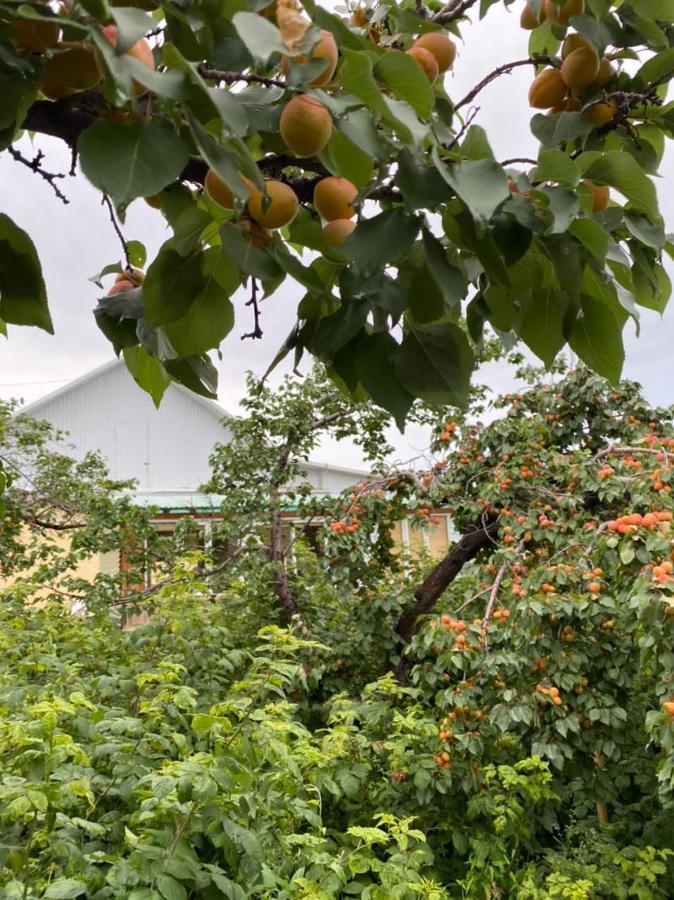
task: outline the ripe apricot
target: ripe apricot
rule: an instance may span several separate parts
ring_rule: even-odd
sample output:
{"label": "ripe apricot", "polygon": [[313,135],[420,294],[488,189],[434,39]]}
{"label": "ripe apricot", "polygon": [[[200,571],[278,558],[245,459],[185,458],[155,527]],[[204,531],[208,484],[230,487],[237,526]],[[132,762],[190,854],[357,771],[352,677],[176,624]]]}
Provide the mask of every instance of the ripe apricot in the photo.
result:
{"label": "ripe apricot", "polygon": [[[293,61],[299,64],[304,64],[311,60],[322,59],[326,61],[325,69],[308,84],[312,87],[321,87],[330,82],[334,75],[338,61],[338,48],[334,36],[328,30],[321,30],[321,37],[318,43],[312,48],[310,56],[302,55],[294,58]],[[288,58],[284,57],[282,65],[283,70],[287,75],[289,68]]]}
{"label": "ripe apricot", "polygon": [[329,222],[338,219],[349,219],[355,215],[355,210],[351,205],[358,192],[357,188],[346,178],[331,176],[320,180],[314,188],[313,201],[316,209],[323,219]]}
{"label": "ripe apricot", "polygon": [[457,52],[455,43],[443,33],[437,31],[424,34],[415,40],[412,48],[421,48],[429,52],[434,56],[437,63],[439,74],[442,74],[451,68],[455,60]]}
{"label": "ripe apricot", "polygon": [[587,588],[590,593],[595,594],[600,593],[601,589],[601,583],[594,581],[588,584]]}
{"label": "ripe apricot", "polygon": [[229,187],[213,170],[209,169],[204,181],[204,188],[211,199],[225,209],[234,209],[234,197],[233,193]]}
{"label": "ripe apricot", "polygon": [[108,291],[106,297],[112,297],[119,293],[135,289],[137,285],[127,278],[121,278],[114,283]]}
{"label": "ripe apricot", "polygon": [[565,100],[567,89],[560,71],[554,68],[548,68],[541,72],[532,83],[529,90],[529,106],[538,109],[546,109],[559,105]]}
{"label": "ripe apricot", "polygon": [[614,78],[616,73],[609,59],[602,57],[600,61],[599,71],[594,83],[597,88],[603,88]]}
{"label": "ripe apricot", "polygon": [[82,44],[62,44],[54,55],[50,57],[45,66],[40,87],[43,94],[50,99],[57,100],[69,96],[74,93],[90,89],[96,85],[100,79],[100,74],[92,46]]}
{"label": "ripe apricot", "polygon": [[323,234],[327,243],[337,247],[343,245],[356,227],[356,223],[350,219],[336,219],[326,224],[323,230]]}
{"label": "ripe apricot", "polygon": [[60,35],[60,28],[58,23],[22,18],[17,18],[12,25],[12,40],[17,48],[29,52],[41,52],[49,48],[55,47],[58,43]]}
{"label": "ripe apricot", "polygon": [[599,73],[599,59],[594,49],[587,47],[580,47],[571,52],[563,61],[561,69],[561,75],[566,85],[571,89],[580,91],[592,83]]}
{"label": "ripe apricot", "polygon": [[250,217],[263,228],[276,229],[287,225],[296,216],[299,206],[299,201],[293,189],[285,183],[275,180],[267,180],[265,184],[265,193],[253,187],[247,204]]}
{"label": "ripe apricot", "polygon": [[584,0],[567,0],[559,4],[552,0],[544,0],[544,9],[547,19],[559,27],[566,28],[569,24],[571,17],[584,13],[585,4]]}
{"label": "ripe apricot", "polygon": [[663,703],[663,710],[671,716],[674,716],[674,701],[670,700]]}
{"label": "ripe apricot", "polygon": [[[592,211],[596,213],[602,211],[607,207],[610,197],[609,187],[604,185],[600,185],[588,180],[584,180],[583,184],[590,189],[593,195],[593,202]],[[641,522],[637,523],[627,523],[630,524],[641,524]]]}
{"label": "ripe apricot", "polygon": [[526,30],[533,30],[545,21],[545,14],[544,9],[542,6],[538,14],[534,10],[527,2],[521,13],[520,20],[520,26]]}
{"label": "ripe apricot", "polygon": [[332,120],[329,112],[318,100],[306,94],[301,94],[292,98],[286,105],[281,114],[279,128],[282,139],[291,151],[299,157],[311,157],[319,153],[329,141],[332,131]]}
{"label": "ripe apricot", "polygon": [[407,52],[418,64],[424,72],[430,83],[434,82],[438,76],[439,72],[438,64],[434,55],[428,50],[422,47],[414,46],[407,51]]}
{"label": "ripe apricot", "polygon": [[595,46],[589,39],[582,35],[577,33],[574,33],[567,36],[563,42],[560,55],[563,60],[575,50],[581,48],[589,48],[595,51]]}
{"label": "ripe apricot", "polygon": [[617,105],[613,99],[606,102],[594,103],[583,112],[583,117],[589,120],[595,128],[601,128],[610,122],[614,117],[617,111]]}

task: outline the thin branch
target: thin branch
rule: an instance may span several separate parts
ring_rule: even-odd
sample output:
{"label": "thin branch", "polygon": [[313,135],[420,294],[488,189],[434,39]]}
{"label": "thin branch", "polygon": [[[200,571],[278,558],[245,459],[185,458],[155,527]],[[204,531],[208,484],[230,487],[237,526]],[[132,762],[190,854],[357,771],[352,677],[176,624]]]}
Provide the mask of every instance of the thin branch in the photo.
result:
{"label": "thin branch", "polygon": [[66,178],[65,174],[53,173],[47,171],[41,165],[44,156],[44,152],[39,150],[31,161],[29,160],[13,147],[9,146],[7,149],[14,160],[22,164],[45,180],[50,186],[58,198],[67,206],[70,202],[55,182],[59,179]]}
{"label": "thin branch", "polygon": [[251,294],[250,299],[246,302],[245,306],[252,306],[254,317],[254,328],[252,332],[241,335],[241,341],[249,338],[254,339],[259,339],[263,337],[263,333],[260,324],[260,312],[257,291],[257,279],[251,276]]}
{"label": "thin branch", "polygon": [[229,71],[203,66],[199,66],[198,70],[200,75],[205,79],[223,82],[230,85],[240,82],[260,84],[267,87],[279,87],[290,90],[292,89],[284,81],[256,74],[248,74],[236,71]]}
{"label": "thin branch", "polygon": [[[500,587],[506,572],[511,564],[512,560],[508,559],[503,562],[498,571],[491,589],[489,598],[481,624],[481,629],[483,637],[483,646],[484,650],[488,650],[488,633],[492,616],[498,597]],[[515,551],[515,556],[519,556],[522,552],[524,548],[524,542],[520,542]]]}
{"label": "thin branch", "polygon": [[498,164],[504,167],[516,163],[520,163],[534,165],[538,165],[537,160],[525,157],[514,157],[502,161]]}
{"label": "thin branch", "polygon": [[453,139],[446,147],[448,151],[458,144],[471,125],[474,119],[479,112],[479,107],[471,107],[460,130]]}
{"label": "thin branch", "polygon": [[128,246],[120,227],[117,221],[112,203],[108,195],[103,193],[101,203],[107,207],[113,227],[122,246],[127,268],[132,271],[131,259],[129,255]]}
{"label": "thin branch", "polygon": [[513,69],[524,66],[530,65],[537,66],[543,64],[556,65],[556,61],[551,57],[543,54],[542,56],[534,57],[516,61],[499,66],[486,76],[466,95],[455,105],[454,109],[457,110],[473,101],[476,96],[487,86],[502,75],[509,74]]}

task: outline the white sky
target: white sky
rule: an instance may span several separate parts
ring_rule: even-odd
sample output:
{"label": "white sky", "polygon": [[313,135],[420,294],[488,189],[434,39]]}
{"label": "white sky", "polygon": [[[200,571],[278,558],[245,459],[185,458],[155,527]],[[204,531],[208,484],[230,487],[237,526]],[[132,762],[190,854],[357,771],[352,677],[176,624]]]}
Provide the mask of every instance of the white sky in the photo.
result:
{"label": "white sky", "polygon": [[[0,155],[0,181],[3,199],[2,209],[32,236],[41,257],[55,329],[54,337],[36,329],[11,327],[8,341],[0,341],[0,397],[32,401],[114,357],[112,348],[95,324],[92,312],[100,291],[87,279],[107,264],[120,260],[120,248],[99,195],[82,176],[63,179],[59,184],[71,201],[67,207],[60,203],[47,184],[5,153]],[[262,325],[265,335],[261,341],[240,341],[240,334],[251,329],[250,311],[244,308],[245,297],[241,291],[234,299],[238,319],[234,329],[222,345],[223,360],[220,364],[220,404],[234,412],[243,392],[246,369],[262,374],[295,320],[295,308],[302,291],[288,282],[263,305]],[[519,28],[519,4],[509,12],[502,6],[492,6],[483,22],[462,28],[464,41],[452,72],[446,76],[446,90],[456,101],[495,66],[527,56],[528,33]],[[487,130],[497,159],[537,155],[537,145],[530,132],[527,93],[533,70],[523,66],[489,85],[474,102],[481,108],[475,121]],[[674,404],[670,350],[674,344],[674,317],[642,310],[640,339],[636,340],[631,322],[626,327],[627,360],[624,375],[642,382],[650,401],[664,405]],[[144,241],[150,260],[170,234],[161,215],[139,200],[130,207],[124,229],[127,238]],[[657,191],[668,228],[674,223],[674,153],[667,150]],[[37,136],[36,146],[46,151],[45,167],[51,171],[68,171],[70,152],[61,142]],[[321,461],[358,466],[358,453],[352,448],[326,445],[317,456]],[[423,450],[423,434],[413,431],[394,438],[397,454],[404,460]],[[509,390],[513,375],[506,366],[492,366],[482,378],[499,390]],[[33,149],[26,138],[22,150],[29,157]]]}

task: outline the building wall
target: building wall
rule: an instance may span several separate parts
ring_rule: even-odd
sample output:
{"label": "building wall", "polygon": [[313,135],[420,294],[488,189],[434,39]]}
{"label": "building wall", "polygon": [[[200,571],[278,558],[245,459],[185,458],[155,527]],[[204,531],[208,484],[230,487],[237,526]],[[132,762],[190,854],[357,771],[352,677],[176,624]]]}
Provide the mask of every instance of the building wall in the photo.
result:
{"label": "building wall", "polygon": [[149,395],[138,387],[124,365],[115,363],[88,378],[29,406],[25,411],[34,418],[46,420],[58,429],[68,432],[67,442],[72,445],[72,455],[79,459],[88,451],[99,451],[108,464],[114,479],[136,479],[140,490],[194,490],[210,477],[209,456],[215,444],[226,440],[229,432],[221,423],[223,411],[215,404],[195,396],[175,385],[169,386],[158,410]]}

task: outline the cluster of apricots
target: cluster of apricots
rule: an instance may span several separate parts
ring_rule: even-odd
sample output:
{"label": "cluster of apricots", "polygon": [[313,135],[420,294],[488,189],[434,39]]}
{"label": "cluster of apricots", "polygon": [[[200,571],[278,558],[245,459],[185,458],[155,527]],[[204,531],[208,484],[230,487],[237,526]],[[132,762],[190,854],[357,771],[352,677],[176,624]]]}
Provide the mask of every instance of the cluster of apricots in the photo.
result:
{"label": "cluster of apricots", "polygon": [[563,701],[559,694],[559,689],[553,685],[549,687],[539,683],[536,686],[536,692],[544,697],[547,697],[554,706],[561,706]]}
{"label": "cluster of apricots", "polygon": [[457,423],[449,421],[451,422],[446,423],[442,432],[439,437],[439,441],[446,443],[450,441],[454,435],[457,428]]}
{"label": "cluster of apricots", "polygon": [[437,766],[441,768],[447,769],[451,768],[451,758],[449,752],[443,750],[443,752],[436,754],[434,758]]}
{"label": "cluster of apricots", "polygon": [[354,533],[358,531],[360,527],[360,521],[356,518],[352,517],[347,521],[338,521],[331,523],[329,527],[332,532],[341,534],[346,533]]}
{"label": "cluster of apricots", "polygon": [[[287,226],[295,217],[299,208],[299,200],[293,188],[280,180],[266,179],[264,192],[251,181],[241,176],[250,193],[240,220],[251,222],[256,231],[256,239],[253,243],[264,245],[269,238],[270,231]],[[357,188],[346,178],[329,176],[318,181],[315,186],[313,196],[313,205],[325,223],[323,231],[327,243],[333,246],[341,246],[357,226],[352,219],[356,214],[356,210],[352,204],[358,193]],[[235,199],[230,187],[212,170],[208,170],[204,184],[207,193],[212,200],[226,210],[235,210]]]}
{"label": "cluster of apricots", "polygon": [[436,619],[431,620],[430,624],[432,628],[436,628],[440,624],[447,630],[462,633],[467,629],[467,625],[465,621],[457,619],[445,614],[441,616],[439,621]]}
{"label": "cluster of apricots", "polygon": [[663,523],[668,523],[672,521],[673,515],[671,511],[668,510],[652,511],[645,514],[633,513],[624,515],[614,520],[609,520],[606,524],[607,530],[621,534],[628,534],[636,531],[641,528],[649,530],[656,529]]}
{"label": "cluster of apricots", "polygon": [[671,560],[665,560],[660,563],[653,566],[652,573],[652,580],[658,584],[664,584],[671,583],[674,579],[672,573],[674,570],[674,565]]}
{"label": "cluster of apricots", "polygon": [[[529,101],[531,106],[538,109],[547,109],[552,113],[583,110],[583,115],[597,128],[604,127],[617,113],[616,104],[611,99],[604,101],[600,92],[617,75],[608,57],[599,55],[597,47],[589,38],[577,33],[567,35],[562,45],[560,68],[552,67],[544,69],[534,80],[529,90]],[[523,11],[521,21],[525,28],[533,29],[547,19],[559,28],[567,29],[572,16],[582,14],[585,0],[568,0],[559,7],[553,0],[545,0],[541,13],[542,18],[538,21],[533,10],[527,5]]]}
{"label": "cluster of apricots", "polygon": [[424,72],[431,83],[451,68],[456,56],[456,45],[445,35],[438,32],[429,32],[416,39],[412,46],[407,52],[418,64]]}
{"label": "cluster of apricots", "polygon": [[[49,52],[43,68],[40,89],[44,96],[52,100],[59,100],[76,93],[88,90],[96,86],[102,78],[102,68],[93,46],[82,42],[61,41],[61,29],[57,21],[52,22],[37,20],[17,18],[13,25],[14,45],[22,52],[33,54]],[[149,69],[154,71],[155,65],[152,49],[146,38],[141,38],[125,51],[125,55],[135,58]],[[111,24],[102,28],[102,34],[114,49],[118,43],[118,27]],[[134,89],[137,94],[142,94],[145,89],[135,82]]]}

